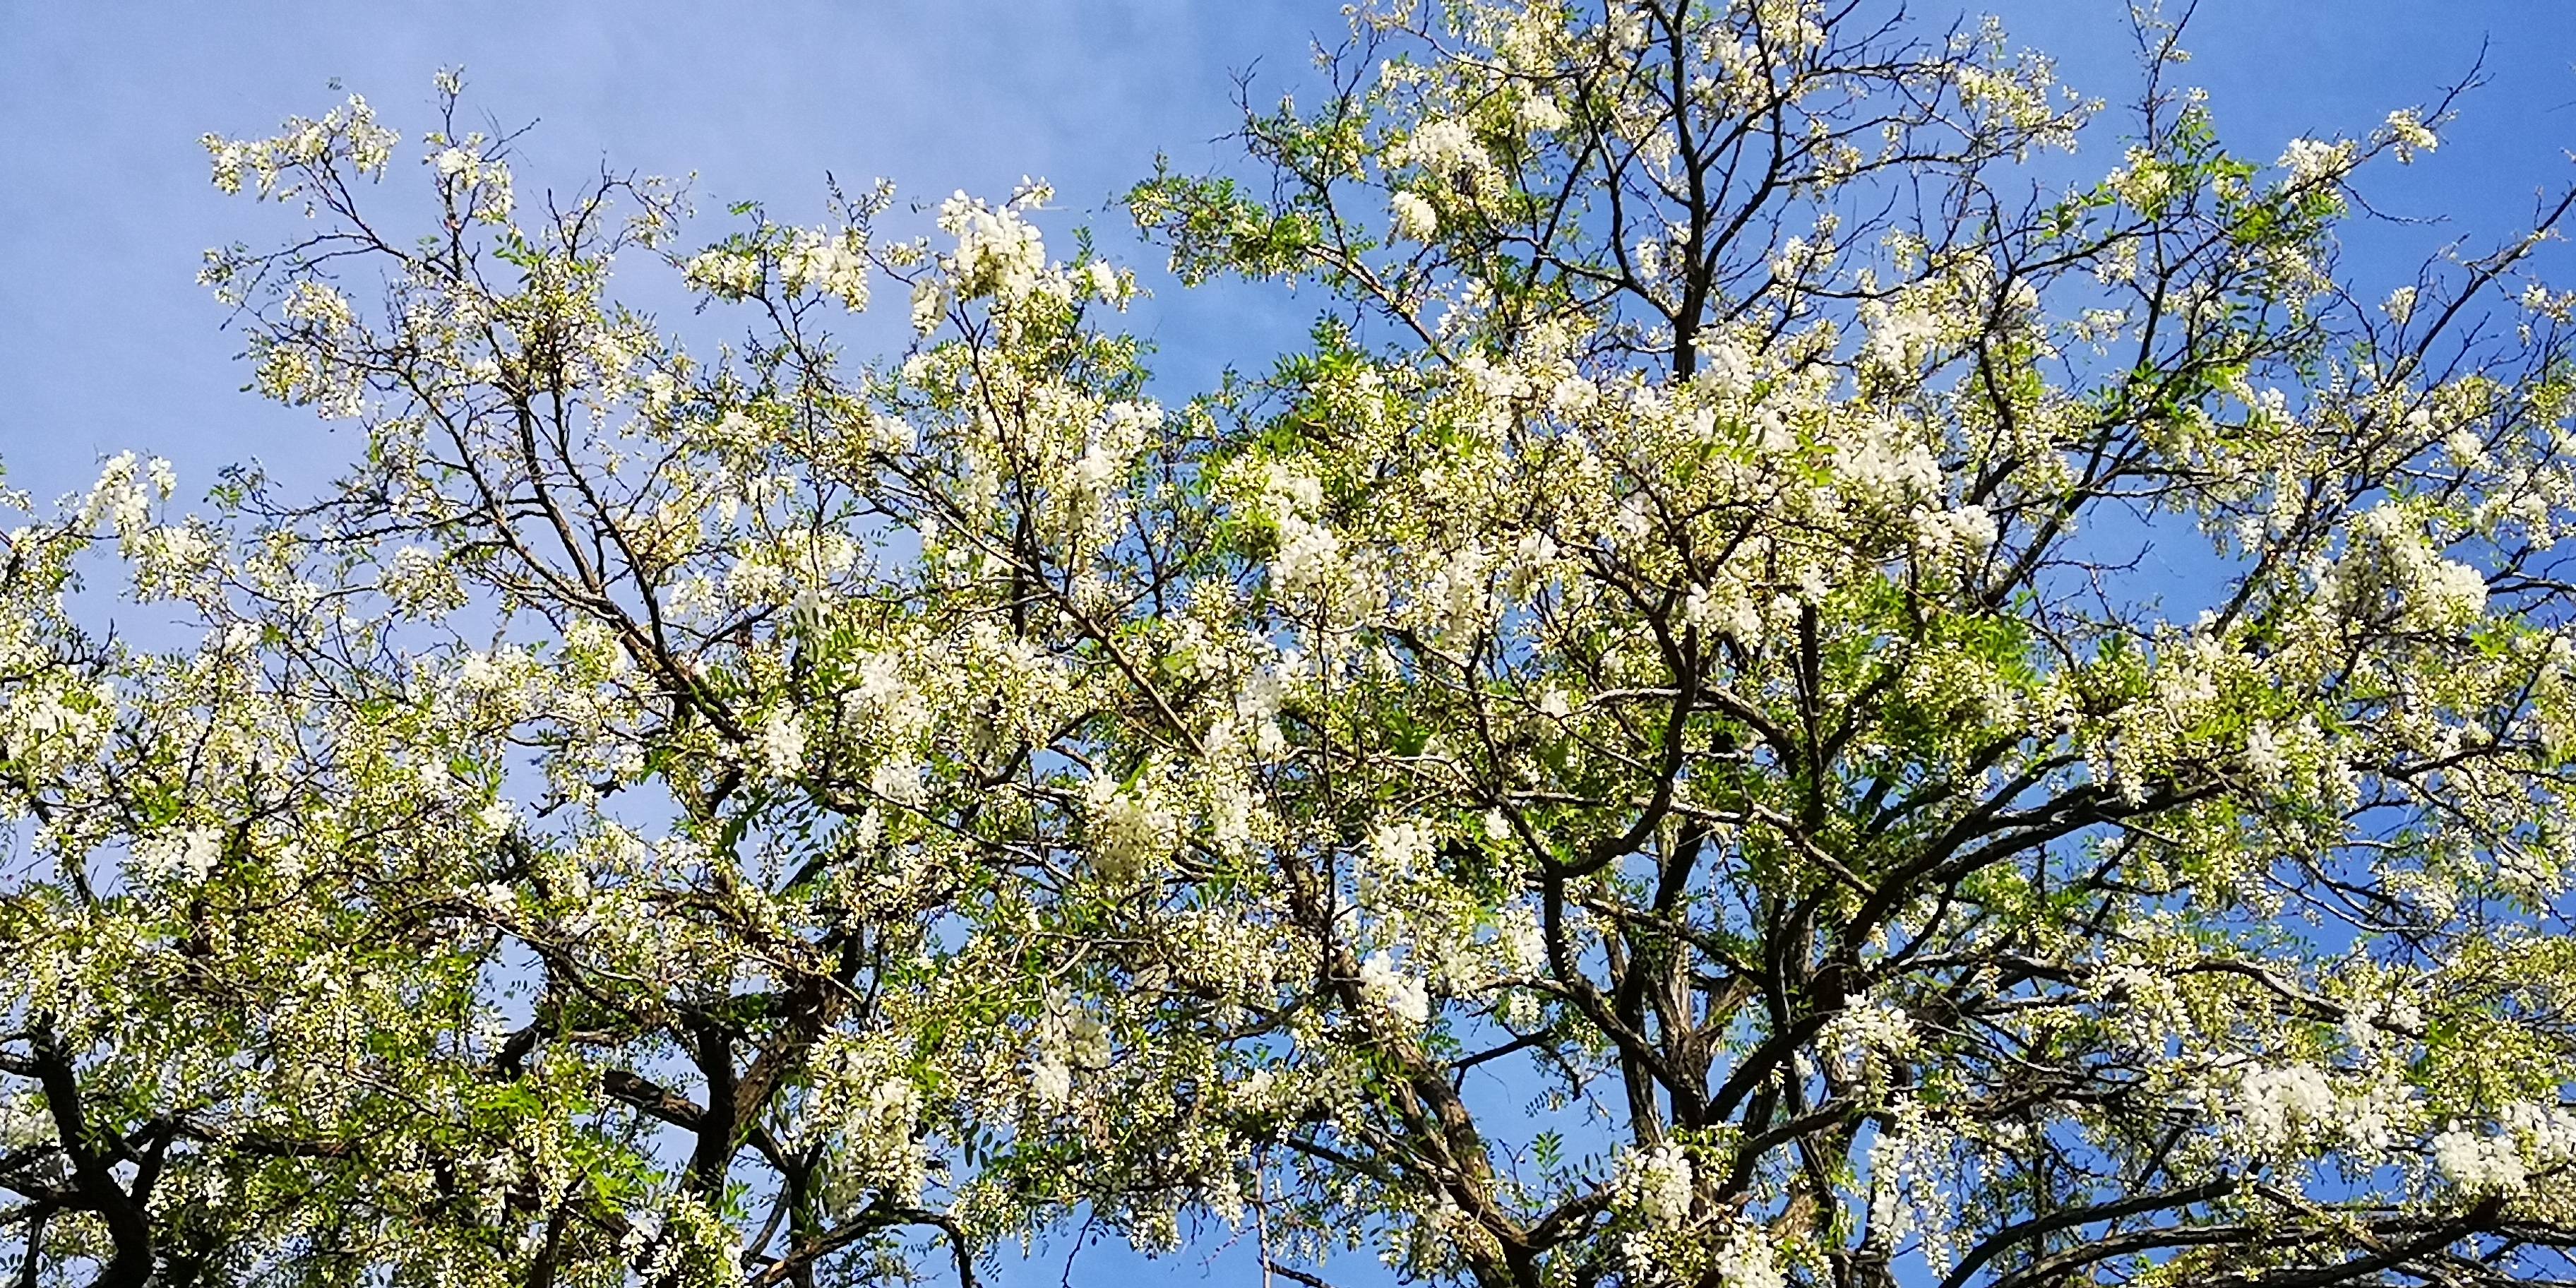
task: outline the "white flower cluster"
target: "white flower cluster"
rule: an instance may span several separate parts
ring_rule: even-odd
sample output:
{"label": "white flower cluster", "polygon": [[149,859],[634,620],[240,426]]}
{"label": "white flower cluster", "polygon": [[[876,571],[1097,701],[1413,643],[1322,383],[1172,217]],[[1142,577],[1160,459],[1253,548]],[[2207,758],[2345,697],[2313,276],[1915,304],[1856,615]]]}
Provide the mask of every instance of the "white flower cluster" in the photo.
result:
{"label": "white flower cluster", "polygon": [[1094,259],[1082,265],[1078,274],[1078,282],[1091,296],[1123,310],[1136,289],[1131,276],[1123,273],[1104,260]]}
{"label": "white flower cluster", "polygon": [[2239,1114],[2244,1136],[2252,1146],[2274,1152],[2297,1144],[2336,1124],[2338,1099],[2325,1071],[2309,1063],[2259,1067],[2244,1074],[2238,1086]]}
{"label": "white flower cluster", "polygon": [[1682,611],[1683,622],[1705,632],[1718,633],[1742,643],[1762,639],[1767,628],[1763,607],[1750,587],[1730,569],[1723,568],[1708,584],[1692,587],[1685,596]]}
{"label": "white flower cluster", "polygon": [[310,281],[299,281],[290,289],[280,306],[281,315],[288,320],[313,328],[327,337],[344,333],[355,325],[355,314],[346,297],[336,288],[328,284]]}
{"label": "white flower cluster", "polygon": [[54,1123],[51,1114],[32,1091],[23,1093],[0,1094],[0,1154],[23,1146],[48,1142],[53,1139]]}
{"label": "white flower cluster", "polygon": [[116,708],[115,693],[104,681],[91,686],[22,686],[7,694],[6,706],[0,706],[0,752],[27,769],[64,762],[86,753],[108,728]]}
{"label": "white flower cluster", "polygon": [[1279,544],[1271,565],[1271,584],[1290,594],[1312,594],[1332,584],[1341,568],[1341,543],[1333,532],[1313,519],[1323,503],[1320,482],[1287,462],[1269,463],[1262,479],[1261,502],[1279,532]]}
{"label": "white flower cluster", "polygon": [[682,266],[683,278],[689,285],[726,301],[759,295],[774,264],[779,286],[790,296],[808,293],[841,301],[849,312],[863,311],[870,297],[869,274],[871,267],[862,235],[857,230],[795,228],[764,225],[754,233],[740,236],[691,256]]}
{"label": "white flower cluster", "polygon": [[1359,966],[1358,981],[1362,993],[1381,1009],[1413,1029],[1419,1029],[1428,1024],[1431,1014],[1431,1002],[1426,982],[1420,976],[1398,966],[1385,950],[1370,954]]}
{"label": "white flower cluster", "polygon": [[2529,1187],[2534,1170],[2559,1170],[2576,1161],[2576,1110],[2563,1106],[2517,1102],[2506,1107],[2495,1130],[2489,1133],[2455,1120],[2430,1140],[2430,1154],[2439,1173],[2454,1185],[2469,1193],[2515,1195]]}
{"label": "white flower cluster", "polygon": [[1070,1101],[1073,1086],[1071,1066],[1062,1058],[1052,1055],[1043,1055],[1030,1063],[1028,1072],[1031,1094],[1042,1108],[1049,1111],[1060,1109]]}
{"label": "white flower cluster", "polygon": [[226,194],[240,193],[246,172],[260,196],[285,200],[299,193],[300,185],[285,180],[289,170],[320,167],[336,155],[345,157],[359,173],[382,175],[401,136],[377,124],[373,111],[363,98],[353,94],[339,107],[318,120],[290,117],[280,135],[256,140],[229,140],[214,134],[203,135],[202,144],[212,156],[214,184]]}
{"label": "white flower cluster", "polygon": [[1947,1275],[1960,1253],[1961,1237],[1957,1225],[1961,1209],[1953,1185],[1959,1174],[1954,1152],[1958,1140],[1955,1132],[1931,1119],[1918,1099],[1905,1097],[1893,1104],[1890,1119],[1871,1142],[1866,1155],[1868,1192],[1867,1229],[1870,1240],[1892,1248],[1911,1237],[1920,1248],[1928,1270],[1935,1276]]}
{"label": "white flower cluster", "polygon": [[863,310],[869,300],[868,261],[856,243],[856,235],[820,230],[794,229],[780,257],[781,282],[790,293],[808,290],[840,300],[851,313]]}
{"label": "white flower cluster", "polygon": [[134,543],[133,581],[138,598],[146,601],[173,598],[195,598],[213,593],[218,581],[215,575],[225,565],[218,538],[206,527],[192,520],[156,527]]}
{"label": "white flower cluster", "polygon": [[2026,55],[2019,63],[2003,70],[1992,70],[1972,64],[1960,66],[1954,75],[1964,104],[1981,109],[2017,129],[2034,132],[2072,150],[2074,146],[2074,130],[2084,114],[2076,111],[2061,112],[2051,103],[2050,92],[2055,86],[2052,61],[2036,55]]}
{"label": "white flower cluster", "polygon": [[1021,217],[1021,209],[1044,202],[1044,187],[1033,185],[1024,188],[1022,196],[997,209],[960,191],[940,205],[938,227],[957,239],[957,248],[949,262],[949,277],[961,298],[991,296],[1011,301],[1029,293],[1037,284],[1045,266],[1044,246],[1037,228]]}
{"label": "white flower cluster", "polygon": [[130,554],[151,529],[151,509],[156,500],[166,500],[175,488],[175,477],[168,462],[158,458],[143,463],[133,452],[124,452],[102,463],[100,476],[80,505],[80,521],[85,527],[105,522],[119,539],[121,548]]}
{"label": "white flower cluster", "polygon": [[903,1065],[901,1057],[865,1039],[834,1035],[818,1049],[814,1113],[817,1119],[834,1124],[843,1134],[849,1151],[839,1162],[850,1183],[882,1187],[905,1203],[915,1202],[928,1182],[928,1161],[915,1138],[922,1107],[921,1091]]}
{"label": "white flower cluster", "polygon": [[2467,565],[2441,557],[2427,539],[2422,521],[2404,506],[2386,501],[2358,517],[2353,536],[2374,556],[2388,586],[2397,595],[2404,620],[2415,629],[2430,631],[2458,630],[2475,622],[2485,611],[2488,591],[2484,575]]}
{"label": "white flower cluster", "polygon": [[2506,1134],[2482,1132],[2456,1122],[2430,1141],[2431,1154],[2437,1170],[2451,1183],[2470,1193],[2514,1193],[2524,1188],[2529,1171],[2514,1140]]}
{"label": "white flower cluster", "polygon": [[222,856],[223,832],[205,825],[152,834],[137,840],[131,849],[136,874],[150,881],[192,885],[204,880]]}
{"label": "white flower cluster", "polygon": [[1091,1012],[1071,1008],[1062,998],[1050,998],[1040,1017],[1037,1030],[1037,1053],[1028,1065],[1029,1092],[1041,1111],[1056,1112],[1071,1102],[1076,1072],[1108,1069],[1115,1054],[1108,1028]]}
{"label": "white flower cluster", "polygon": [[2257,721],[2248,730],[2246,737],[2246,768],[2257,782],[2269,787],[2278,787],[2287,777],[2290,767],[2271,725],[2264,721]]}
{"label": "white flower cluster", "polygon": [[1112,403],[1093,427],[1082,455],[1074,462],[1069,478],[1075,490],[1096,497],[1109,492],[1124,476],[1164,423],[1164,410],[1150,401],[1135,400]]}
{"label": "white flower cluster", "polygon": [[1884,1088],[1892,1062],[1911,1058],[1920,1047],[1913,1019],[1902,1009],[1882,999],[1862,997],[1829,1019],[1817,1036],[1819,1049],[1842,1080],[1863,1082],[1872,1088]]}
{"label": "white flower cluster", "polygon": [[727,300],[750,297],[760,290],[763,280],[763,271],[758,257],[741,247],[719,247],[706,250],[688,260],[683,267],[684,280],[693,287]]}
{"label": "white flower cluster", "polygon": [[1544,95],[1531,94],[1521,99],[1515,108],[1515,115],[1520,124],[1531,133],[1545,133],[1564,129],[1571,121],[1571,117],[1559,104]]}
{"label": "white flower cluster", "polygon": [[802,771],[807,745],[807,729],[802,715],[793,709],[780,707],[771,710],[762,720],[756,732],[753,745],[756,766],[767,779],[779,781],[792,780]]}
{"label": "white flower cluster", "polygon": [[2354,147],[2349,141],[2325,142],[2303,137],[2291,141],[2275,164],[2287,171],[2292,185],[2305,186],[2341,178],[2354,164]]}
{"label": "white flower cluster", "polygon": [[1464,998],[1488,994],[1504,976],[1527,973],[1535,959],[1509,908],[1490,911],[1485,901],[1453,879],[1438,859],[1442,841],[1435,828],[1416,819],[1381,823],[1372,829],[1366,854],[1353,868],[1354,903],[1362,943],[1404,948],[1407,966],[1444,995]]}
{"label": "white flower cluster", "polygon": [[1724,1288],[1786,1288],[1787,1280],[1772,1232],[1740,1212],[1727,1220],[1721,1234],[1692,1228],[1696,1189],[1693,1169],[1685,1149],[1667,1142],[1642,1150],[1624,1150],[1618,1160],[1614,1202],[1637,1215],[1643,1226],[1620,1237],[1619,1252],[1629,1283],[1656,1286],[1714,1282]]}
{"label": "white flower cluster", "polygon": [[1429,200],[1415,192],[1399,190],[1389,198],[1394,232],[1397,237],[1415,242],[1430,243],[1437,234],[1440,224],[1438,212]]}
{"label": "white flower cluster", "polygon": [[1889,307],[1874,301],[1864,306],[1863,319],[1869,333],[1860,358],[1866,367],[1891,374],[1907,375],[1941,338],[1940,320],[1932,314],[1907,307]]}
{"label": "white flower cluster", "polygon": [[1724,1241],[1717,1246],[1711,1267],[1721,1288],[1787,1288],[1788,1278],[1779,1258],[1775,1239],[1770,1232],[1748,1218],[1737,1216]]}
{"label": "white flower cluster", "polygon": [[1111,885],[1126,886],[1152,876],[1169,857],[1178,843],[1180,821],[1150,769],[1125,788],[1108,775],[1094,776],[1086,786],[1084,814],[1087,855],[1095,872]]}
{"label": "white flower cluster", "polygon": [[1685,1149],[1668,1141],[1642,1150],[1624,1150],[1618,1160],[1616,1188],[1619,1205],[1637,1213],[1646,1224],[1660,1229],[1677,1229],[1691,1222],[1695,1194],[1693,1166]]}
{"label": "white flower cluster", "polygon": [[2401,163],[2410,165],[2418,154],[2434,152],[2438,147],[2439,141],[2433,130],[2424,124],[2415,110],[2401,109],[2389,113],[2385,122],[2387,134]]}
{"label": "white flower cluster", "polygon": [[1471,125],[1460,119],[1436,119],[1423,122],[1408,137],[1388,149],[1385,155],[1385,163],[1389,168],[1416,166],[1430,173],[1446,177],[1472,176],[1481,173],[1493,164]]}
{"label": "white flower cluster", "polygon": [[440,134],[432,134],[424,139],[430,148],[423,160],[436,174],[442,191],[466,216],[488,224],[504,224],[515,204],[512,177],[507,166],[487,153],[488,140],[476,133],[452,142]]}
{"label": "white flower cluster", "polygon": [[1942,481],[1939,460],[1917,434],[1893,417],[1867,423],[1861,432],[1851,434],[1835,449],[1834,468],[1860,491],[1893,504],[1934,494]]}
{"label": "white flower cluster", "polygon": [[[2124,163],[2105,176],[2104,183],[2124,204],[2141,211],[2156,211],[2175,189],[2174,167],[2145,148],[2133,146],[2127,151]],[[2134,259],[2124,258],[2121,262],[2133,266]]]}

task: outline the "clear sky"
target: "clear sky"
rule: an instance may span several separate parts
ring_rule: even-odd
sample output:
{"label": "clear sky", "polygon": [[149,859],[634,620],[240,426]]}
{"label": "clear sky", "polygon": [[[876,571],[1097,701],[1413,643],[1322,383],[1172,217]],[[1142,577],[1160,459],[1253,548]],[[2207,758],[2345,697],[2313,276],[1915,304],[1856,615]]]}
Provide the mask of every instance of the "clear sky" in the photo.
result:
{"label": "clear sky", "polygon": [[[597,167],[696,175],[701,210],[762,198],[784,219],[818,214],[825,171],[856,187],[881,174],[932,200],[958,187],[998,196],[1024,173],[1054,180],[1066,211],[1113,231],[1123,223],[1100,207],[1166,150],[1186,167],[1224,159],[1234,72],[1256,69],[1256,100],[1306,86],[1308,41],[1342,31],[1331,0],[746,0],[697,6],[664,0],[472,0],[460,3],[0,0],[0,464],[41,497],[84,486],[97,458],[129,447],[173,457],[192,493],[223,463],[259,457],[288,479],[309,478],[356,445],[306,416],[237,392],[246,378],[219,309],[192,281],[201,250],[215,243],[283,237],[293,218],[213,192],[199,134],[253,135],[358,90],[407,135],[425,128],[433,70],[462,63],[472,103],[506,125],[536,121],[517,168],[522,187]],[[2489,85],[2433,157],[2380,180],[2373,203],[2393,215],[2452,219],[2449,224],[2356,229],[2349,261],[2363,279],[2392,281],[2449,238],[2490,239],[2529,211],[2537,192],[2576,180],[2576,4],[2564,0],[2204,0],[2186,78],[2210,88],[2224,135],[2260,160],[2296,134],[2358,134],[2468,72],[2486,42]],[[1229,361],[1256,368],[1301,330],[1306,304],[1268,292],[1186,291],[1163,281],[1135,321],[1161,344],[1175,393]],[[2017,41],[2057,53],[2071,82],[2118,105],[2134,93],[2122,0],[1997,0]],[[1148,1270],[1118,1251],[1079,1262],[1073,1283],[1254,1282],[1258,1273],[1241,1247],[1211,1262],[1198,1250]],[[2078,161],[2094,174],[2115,162],[2117,114]],[[1059,1283],[1062,1247],[1045,1263],[1006,1270],[1004,1284]],[[1381,1282],[1360,1257],[1332,1273],[1347,1288]],[[1959,0],[1916,0],[1917,12],[1947,20]]]}

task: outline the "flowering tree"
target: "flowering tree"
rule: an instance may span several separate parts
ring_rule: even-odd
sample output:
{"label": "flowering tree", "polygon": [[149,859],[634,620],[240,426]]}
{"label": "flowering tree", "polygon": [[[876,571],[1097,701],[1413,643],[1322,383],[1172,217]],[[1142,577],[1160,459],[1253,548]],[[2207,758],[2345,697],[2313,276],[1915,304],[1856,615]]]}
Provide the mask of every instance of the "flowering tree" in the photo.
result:
{"label": "flowering tree", "polygon": [[[309,500],[237,472],[182,518],[165,468],[129,457],[0,550],[0,792],[29,847],[0,884],[0,1214],[26,1282],[831,1283],[978,1272],[1002,1245],[1086,1222],[1163,1251],[1194,1237],[1248,1239],[1266,1270],[1311,1285],[1362,1244],[1406,1275],[1483,1285],[2476,1284],[2561,1274],[2576,1233],[2576,942],[2565,933],[2576,663],[2555,527],[2576,521],[2565,297],[2527,273],[2568,202],[2494,254],[2453,253],[2380,302],[2355,297],[2332,254],[2358,168],[2433,150],[2448,101],[2395,112],[2366,139],[2296,141],[2268,167],[2224,150],[2198,97],[2168,88],[2177,31],[2141,18],[2146,85],[2115,171],[2056,196],[2032,176],[2104,124],[1994,28],[1937,33],[1860,4],[1640,2],[1598,11],[1477,3],[1364,10],[1315,107],[1249,113],[1244,138],[1267,185],[1161,173],[1130,197],[1186,282],[1223,274],[1328,288],[1313,344],[1264,377],[1166,408],[1117,325],[1133,274],[1041,240],[1045,187],[939,205],[936,237],[899,238],[891,190],[836,196],[821,228],[743,219],[719,242],[688,246],[677,192],[614,174],[534,202],[513,189],[509,144],[442,121],[417,143],[431,199],[413,225],[374,197],[405,144],[359,100],[265,140],[209,139],[217,184],[305,208],[302,241],[210,253],[205,280],[240,312],[261,391],[362,428],[347,472]],[[84,625],[79,570],[103,559],[203,638],[156,652]],[[611,264],[666,264],[739,338],[712,350],[614,300]],[[914,343],[882,365],[847,357],[834,329],[886,288],[908,291]]]}

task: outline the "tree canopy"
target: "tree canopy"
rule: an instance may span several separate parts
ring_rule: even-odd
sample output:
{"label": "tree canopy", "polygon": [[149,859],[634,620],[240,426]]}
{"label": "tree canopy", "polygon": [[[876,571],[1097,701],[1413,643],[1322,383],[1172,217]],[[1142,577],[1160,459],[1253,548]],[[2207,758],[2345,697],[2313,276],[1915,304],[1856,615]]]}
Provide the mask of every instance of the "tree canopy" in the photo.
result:
{"label": "tree canopy", "polygon": [[[1186,398],[1163,388],[1121,322],[1139,279],[1050,213],[1047,187],[910,206],[888,185],[833,195],[821,226],[691,214],[683,186],[622,174],[518,180],[511,139],[468,130],[451,75],[425,132],[396,133],[361,98],[262,138],[207,137],[217,185],[295,212],[276,241],[209,251],[202,278],[235,314],[258,392],[341,422],[346,463],[318,493],[236,469],[189,512],[166,465],[134,455],[0,537],[0,810],[23,842],[0,887],[0,1253],[30,1285],[979,1283],[1029,1241],[1110,1231],[1151,1252],[1232,1239],[1300,1285],[1376,1258],[1403,1277],[1492,1288],[2563,1283],[2576,1237],[2576,602],[2554,538],[2576,519],[2570,309],[2530,268],[2576,195],[2497,247],[2439,246],[2410,283],[2366,294],[2336,260],[2368,170],[2435,150],[2451,99],[2400,107],[2360,135],[2231,152],[2180,75],[2179,25],[2141,12],[2135,104],[2083,101],[1993,25],[1941,28],[1869,0],[1382,0],[1289,102],[1246,110],[1235,172],[1145,177],[1126,205],[1180,280],[1302,286],[1318,303],[1309,343]],[[892,298],[913,338],[862,357],[851,315]]]}

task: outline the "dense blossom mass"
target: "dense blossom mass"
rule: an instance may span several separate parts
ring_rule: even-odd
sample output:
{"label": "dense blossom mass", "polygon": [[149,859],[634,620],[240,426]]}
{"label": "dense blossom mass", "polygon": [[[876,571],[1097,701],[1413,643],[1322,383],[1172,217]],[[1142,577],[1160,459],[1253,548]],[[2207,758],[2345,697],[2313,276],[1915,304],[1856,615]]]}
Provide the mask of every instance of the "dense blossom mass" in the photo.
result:
{"label": "dense blossom mass", "polygon": [[[462,129],[452,75],[428,134],[399,134],[360,99],[264,139],[208,138],[217,186],[301,213],[290,242],[210,251],[202,278],[237,313],[258,392],[355,426],[345,470],[316,495],[235,470],[192,511],[167,465],[127,455],[54,509],[11,495],[0,595],[0,1242],[24,1285],[974,1283],[1037,1241],[1116,1234],[1151,1253],[1222,1245],[1301,1285],[1356,1273],[1512,1288],[2479,1284],[2564,1280],[2576,1238],[2575,618],[2555,543],[2576,520],[2571,308],[2534,270],[2569,201],[2493,252],[2457,247],[2389,295],[2338,277],[2334,238],[2368,167],[2434,159],[2449,99],[2250,157],[2226,149],[2152,12],[2134,114],[2106,114],[2002,34],[1819,0],[1382,0],[1297,98],[1245,118],[1251,181],[1158,172],[1127,203],[1178,279],[1299,283],[1323,303],[1308,346],[1187,399],[1150,381],[1122,321],[1139,279],[1056,222],[1046,185],[907,208],[882,184],[800,227],[745,205],[713,240],[671,184],[514,185],[509,141]],[[669,324],[619,302],[613,270],[679,284],[702,312]],[[850,357],[834,334],[891,298],[909,315],[883,360]]]}

